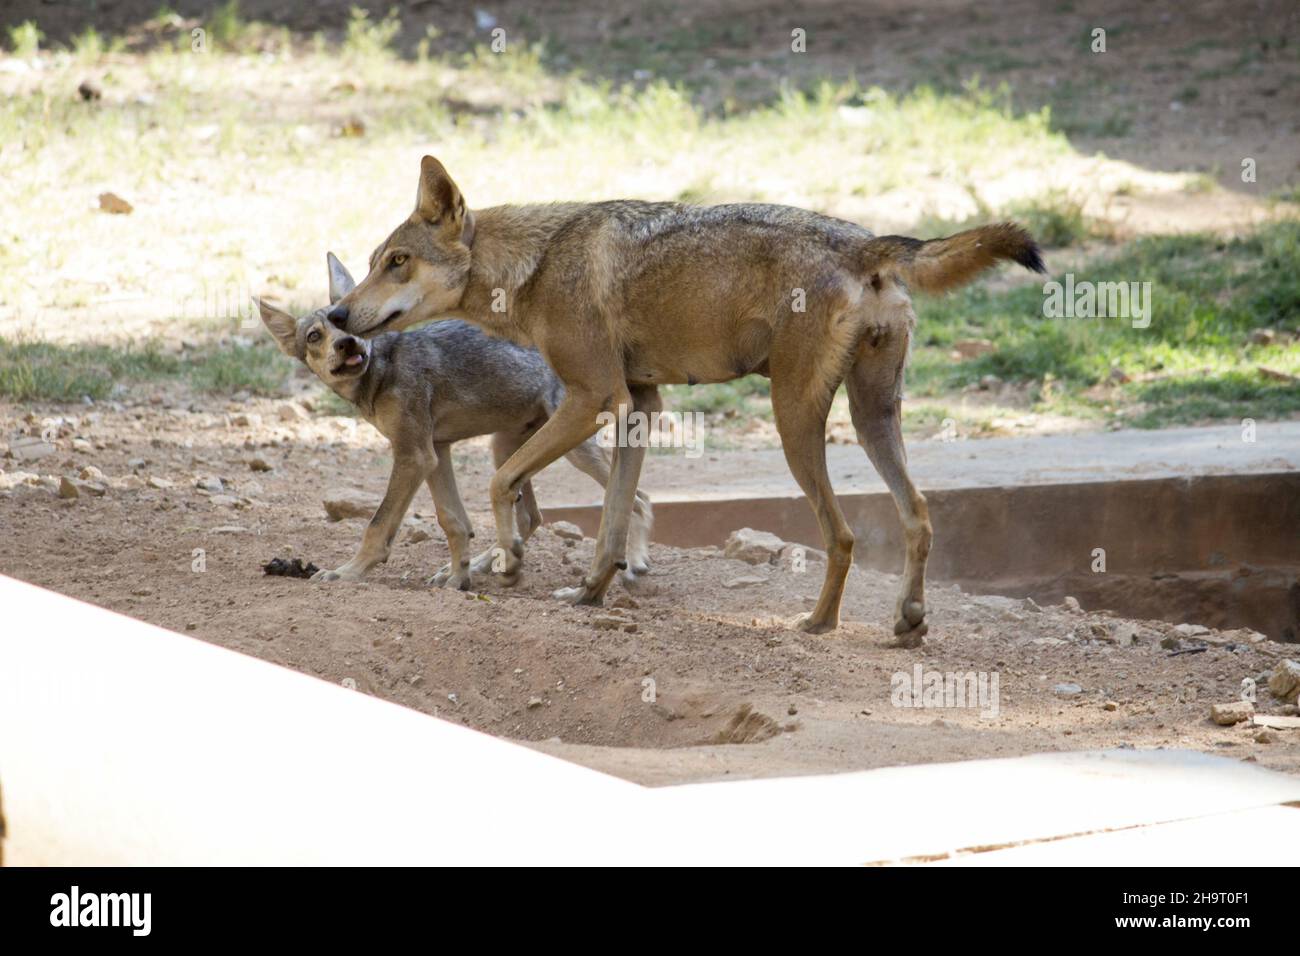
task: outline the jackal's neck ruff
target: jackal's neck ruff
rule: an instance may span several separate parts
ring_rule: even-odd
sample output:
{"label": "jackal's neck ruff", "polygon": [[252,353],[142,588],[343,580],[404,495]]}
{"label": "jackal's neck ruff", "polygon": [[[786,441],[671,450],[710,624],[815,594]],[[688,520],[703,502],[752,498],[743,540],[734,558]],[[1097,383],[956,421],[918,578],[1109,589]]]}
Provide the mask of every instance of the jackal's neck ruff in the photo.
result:
{"label": "jackal's neck ruff", "polygon": [[557,233],[584,204],[576,203],[558,203],[549,205],[497,206],[475,211],[469,280],[456,314],[494,334],[526,346],[534,345],[524,311],[517,308],[519,295],[536,273]]}

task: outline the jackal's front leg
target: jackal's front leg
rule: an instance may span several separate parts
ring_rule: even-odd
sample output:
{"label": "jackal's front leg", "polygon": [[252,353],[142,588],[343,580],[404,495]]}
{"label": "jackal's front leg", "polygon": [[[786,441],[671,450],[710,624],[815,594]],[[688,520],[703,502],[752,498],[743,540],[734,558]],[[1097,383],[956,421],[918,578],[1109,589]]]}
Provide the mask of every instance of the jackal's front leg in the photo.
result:
{"label": "jackal's front leg", "polygon": [[320,581],[358,581],[374,566],[388,559],[394,537],[421,482],[429,470],[429,462],[418,456],[396,457],[385,496],[365,531],[360,549],[354,557],[339,568],[319,571],[312,579]]}
{"label": "jackal's front leg", "polygon": [[[593,564],[580,586],[560,589],[554,592],[552,596],[580,605],[600,605],[617,571],[628,571],[628,556],[629,526],[638,507],[644,508],[637,498],[637,486],[647,447],[644,442],[615,446],[611,476],[608,482]],[[627,416],[633,412],[648,417],[662,410],[662,403],[656,387],[650,386],[632,386],[627,401],[617,406],[619,425],[617,435],[630,435]]]}

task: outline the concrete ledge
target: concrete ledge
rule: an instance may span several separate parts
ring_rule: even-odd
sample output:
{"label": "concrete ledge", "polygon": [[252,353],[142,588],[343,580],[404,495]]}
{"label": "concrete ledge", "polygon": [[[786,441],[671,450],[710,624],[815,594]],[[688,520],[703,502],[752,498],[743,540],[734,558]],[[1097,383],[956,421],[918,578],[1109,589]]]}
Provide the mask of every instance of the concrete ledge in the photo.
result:
{"label": "concrete ledge", "polygon": [[[936,533],[928,571],[932,580],[959,584],[969,590],[1059,600],[1067,593],[1093,598],[1088,607],[1108,606],[1132,615],[1163,617],[1158,601],[1137,607],[1107,604],[1103,588],[1127,576],[1149,582],[1153,576],[1202,573],[1231,575],[1237,568],[1275,569],[1274,579],[1262,580],[1249,596],[1239,595],[1217,618],[1195,621],[1212,626],[1248,626],[1278,640],[1293,639],[1300,629],[1300,470],[1283,472],[996,487],[949,488],[925,492]],[[822,547],[816,523],[805,497],[783,497],[655,502],[655,541],[681,547],[721,546],[731,531],[747,526],[777,534],[785,540]],[[899,574],[904,550],[895,504],[887,493],[838,496],[856,538],[855,561],[870,569]],[[600,506],[546,508],[545,520],[570,520],[592,536],[599,526]],[[1097,575],[1090,569],[1096,547],[1106,551],[1106,574]],[[1225,579],[1226,595],[1245,586]]]}

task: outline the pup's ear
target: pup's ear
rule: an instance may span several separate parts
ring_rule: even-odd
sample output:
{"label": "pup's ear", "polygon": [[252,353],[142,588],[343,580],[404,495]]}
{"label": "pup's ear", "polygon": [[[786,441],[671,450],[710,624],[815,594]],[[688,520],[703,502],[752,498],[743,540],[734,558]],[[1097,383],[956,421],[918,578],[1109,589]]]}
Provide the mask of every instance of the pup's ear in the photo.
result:
{"label": "pup's ear", "polygon": [[259,310],[261,318],[283,352],[291,357],[297,358],[296,337],[297,320],[291,315],[278,309],[261,299],[253,298]]}
{"label": "pup's ear", "polygon": [[429,223],[442,226],[444,230],[458,235],[463,231],[467,214],[465,201],[460,191],[443,166],[435,157],[425,155],[422,160],[416,207],[416,213]]}
{"label": "pup's ear", "polygon": [[356,283],[348,271],[338,258],[331,252],[327,252],[327,263],[329,278],[329,301],[333,305],[355,288]]}

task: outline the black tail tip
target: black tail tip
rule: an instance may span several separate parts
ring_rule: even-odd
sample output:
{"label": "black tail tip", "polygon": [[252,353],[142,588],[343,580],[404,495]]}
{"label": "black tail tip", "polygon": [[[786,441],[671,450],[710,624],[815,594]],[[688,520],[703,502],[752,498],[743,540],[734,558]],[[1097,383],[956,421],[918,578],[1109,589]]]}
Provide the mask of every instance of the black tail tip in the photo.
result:
{"label": "black tail tip", "polygon": [[1047,269],[1038,245],[1031,239],[1014,255],[1015,261],[1027,269],[1042,274],[1047,274]]}

